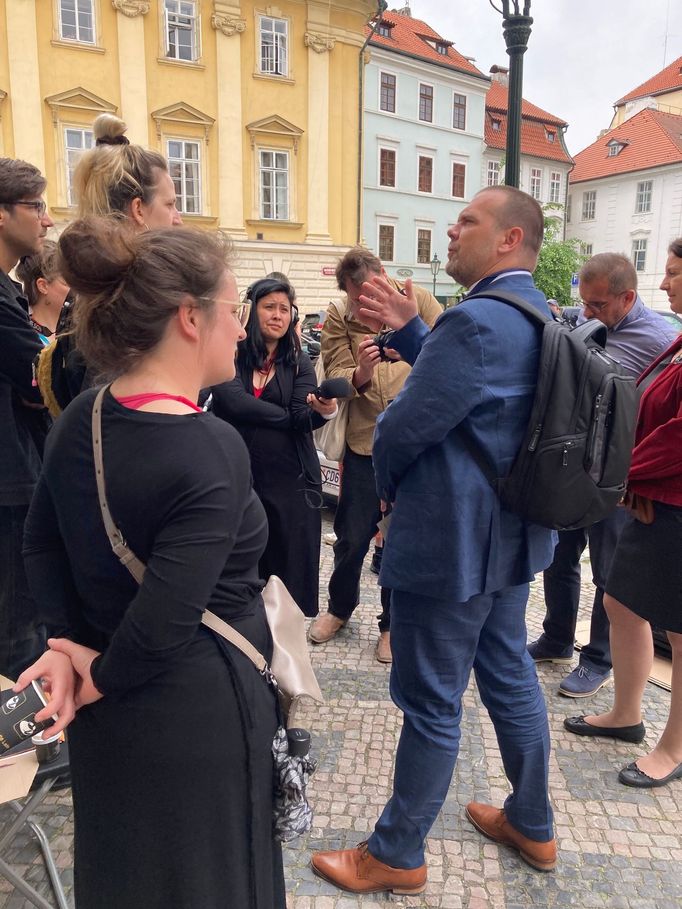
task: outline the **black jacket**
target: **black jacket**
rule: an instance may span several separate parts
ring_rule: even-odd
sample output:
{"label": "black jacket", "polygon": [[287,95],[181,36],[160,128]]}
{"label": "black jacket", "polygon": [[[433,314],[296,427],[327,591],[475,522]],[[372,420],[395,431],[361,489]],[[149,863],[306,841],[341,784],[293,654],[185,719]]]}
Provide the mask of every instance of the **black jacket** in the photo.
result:
{"label": "black jacket", "polygon": [[272,380],[280,385],[283,400],[288,404],[284,407],[253,397],[252,370],[246,368],[239,357],[237,361],[237,377],[231,382],[212,387],[214,414],[232,424],[240,431],[248,446],[251,432],[254,428],[265,426],[272,429],[293,433],[299,460],[307,487],[318,487],[321,483],[319,462],[311,432],[325,424],[324,417],[312,411],[305,399],[317,386],[314,368],[306,354],[301,354],[297,368],[277,363],[275,376]]}
{"label": "black jacket", "polygon": [[44,409],[34,409],[25,403],[42,405],[40,393],[33,381],[33,362],[43,346],[28,317],[28,301],[23,297],[21,287],[0,270],[0,507],[29,504],[40,469],[42,446],[50,422]]}

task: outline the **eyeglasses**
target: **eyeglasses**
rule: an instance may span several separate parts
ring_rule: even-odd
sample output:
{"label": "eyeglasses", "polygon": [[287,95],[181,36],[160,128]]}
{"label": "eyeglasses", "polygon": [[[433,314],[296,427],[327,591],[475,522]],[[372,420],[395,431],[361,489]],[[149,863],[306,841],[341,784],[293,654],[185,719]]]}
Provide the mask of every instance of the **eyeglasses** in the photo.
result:
{"label": "eyeglasses", "polygon": [[243,302],[237,303],[232,300],[224,300],[207,297],[199,297],[199,299],[214,303],[223,303],[233,307],[232,314],[242,327],[245,327],[248,321],[251,308],[251,302]]}
{"label": "eyeglasses", "polygon": [[46,204],[44,200],[26,201],[19,200],[10,204],[17,205],[24,205],[22,206],[33,208],[40,219],[45,215],[47,208]]}
{"label": "eyeglasses", "polygon": [[[603,302],[590,302],[582,300],[582,306],[591,310],[597,313],[601,313],[612,301],[611,300]],[[624,291],[618,294],[612,294],[613,299],[617,299],[627,293],[629,291]]]}

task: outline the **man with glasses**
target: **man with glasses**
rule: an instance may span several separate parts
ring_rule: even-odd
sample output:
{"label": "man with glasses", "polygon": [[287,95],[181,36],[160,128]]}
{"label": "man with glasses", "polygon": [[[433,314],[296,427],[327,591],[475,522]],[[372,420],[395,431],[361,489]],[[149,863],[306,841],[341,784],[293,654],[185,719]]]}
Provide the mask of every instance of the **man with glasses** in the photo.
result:
{"label": "man with glasses", "polygon": [[[611,673],[608,618],[603,606],[604,586],[619,533],[626,518],[625,509],[617,508],[611,515],[589,528],[560,532],[553,563],[543,574],[546,611],[542,636],[527,647],[536,663],[545,662],[568,664],[572,662],[581,583],[580,558],[589,540],[590,559],[595,588],[589,642],[581,651],[578,666],[563,679],[559,686],[559,694],[577,698],[591,696],[609,681]],[[592,257],[583,267],[578,278],[584,319],[598,319],[608,327],[606,351],[627,370],[637,377],[671,342],[678,334],[663,315],[647,308],[637,294],[637,273],[631,261],[622,254],[604,253]]]}
{"label": "man with glasses", "polygon": [[0,449],[0,673],[13,679],[43,651],[44,645],[43,635],[35,622],[35,607],[29,595],[21,553],[24,521],[41,464],[41,451],[45,428],[45,416],[41,398],[33,378],[33,362],[42,348],[40,338],[29,321],[28,306],[20,285],[10,279],[9,274],[21,257],[40,252],[47,229],[53,225],[41,196],[47,183],[37,168],[24,161],[0,157],[0,424],[2,428]]}

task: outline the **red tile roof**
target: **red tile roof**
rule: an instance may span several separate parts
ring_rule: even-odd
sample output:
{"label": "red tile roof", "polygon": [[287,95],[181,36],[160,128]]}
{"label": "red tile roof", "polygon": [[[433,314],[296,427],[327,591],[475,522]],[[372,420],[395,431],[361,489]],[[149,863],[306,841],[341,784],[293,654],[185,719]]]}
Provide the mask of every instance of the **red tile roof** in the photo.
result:
{"label": "red tile roof", "polygon": [[[682,162],[682,116],[664,113],[648,108],[641,111],[617,127],[608,132],[575,156],[575,167],[570,176],[570,183],[574,183],[642,170],[673,163]],[[624,146],[618,155],[608,157],[608,144],[616,140]]]}
{"label": "red tile roof", "polygon": [[[451,42],[441,36],[426,23],[391,10],[384,13],[381,21],[392,26],[390,39],[375,33],[369,44],[379,47],[384,47],[399,53],[406,53],[443,66],[484,78],[488,78],[453,47]],[[447,44],[447,54],[439,54],[426,39]],[[365,35],[369,34],[370,28],[366,26]]]}
{"label": "red tile roof", "polygon": [[[559,161],[570,164],[572,160],[563,142],[561,129],[567,126],[566,122],[528,102],[524,99],[522,103],[521,154]],[[493,81],[486,95],[485,144],[492,148],[506,149],[508,98],[508,88],[499,82]],[[493,129],[493,121],[499,121],[499,129]],[[554,133],[554,142],[548,139],[548,133]]]}
{"label": "red tile roof", "polygon": [[668,66],[617,101],[614,106],[619,106],[629,101],[640,98],[678,90],[682,90],[682,55]]}

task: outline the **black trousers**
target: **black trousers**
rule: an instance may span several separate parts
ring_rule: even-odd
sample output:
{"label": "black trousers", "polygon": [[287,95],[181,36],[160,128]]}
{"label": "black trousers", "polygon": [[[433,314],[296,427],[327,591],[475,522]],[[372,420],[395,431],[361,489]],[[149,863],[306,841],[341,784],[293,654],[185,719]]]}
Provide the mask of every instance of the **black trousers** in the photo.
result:
{"label": "black trousers", "polygon": [[[333,615],[345,621],[351,616],[359,602],[360,580],[363,562],[381,519],[380,501],[377,495],[375,479],[371,456],[358,455],[347,447],[344,456],[340,495],[334,522],[334,531],[337,537],[334,547],[334,569],[330,578],[328,609]],[[382,612],[378,618],[379,631],[388,631],[390,624],[390,591],[382,587],[381,594]]]}
{"label": "black trousers", "polygon": [[580,664],[601,674],[611,670],[609,635],[609,621],[603,605],[604,589],[620,532],[628,517],[624,508],[616,508],[610,516],[588,528],[559,532],[559,541],[555,550],[553,563],[543,574],[546,611],[542,641],[546,649],[558,656],[572,656],[580,597],[580,558],[589,540],[591,564],[595,589],[591,620],[590,641],[580,652]]}
{"label": "black trousers", "polygon": [[0,673],[13,680],[45,651],[45,628],[37,622],[35,603],[30,594],[22,556],[23,530],[29,505],[11,506],[0,506]]}

